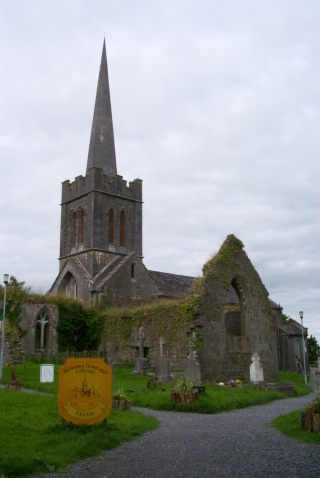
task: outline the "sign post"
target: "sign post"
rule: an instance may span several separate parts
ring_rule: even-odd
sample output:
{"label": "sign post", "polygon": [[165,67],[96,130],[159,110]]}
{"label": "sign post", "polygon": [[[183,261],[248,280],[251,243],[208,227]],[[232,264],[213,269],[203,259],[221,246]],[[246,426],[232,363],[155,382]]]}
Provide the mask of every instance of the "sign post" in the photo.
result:
{"label": "sign post", "polygon": [[103,359],[91,358],[70,358],[59,368],[59,392],[58,405],[59,415],[67,421],[76,424],[84,424],[89,425],[98,423],[104,421],[110,413],[112,408],[112,368]]}

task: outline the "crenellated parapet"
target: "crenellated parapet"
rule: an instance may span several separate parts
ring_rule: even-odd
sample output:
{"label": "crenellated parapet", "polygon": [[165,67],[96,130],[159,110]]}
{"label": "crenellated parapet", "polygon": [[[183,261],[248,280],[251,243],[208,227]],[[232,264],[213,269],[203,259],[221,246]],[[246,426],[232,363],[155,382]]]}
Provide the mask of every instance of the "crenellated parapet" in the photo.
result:
{"label": "crenellated parapet", "polygon": [[91,191],[95,190],[110,195],[130,199],[138,202],[142,202],[142,180],[136,179],[128,183],[121,175],[111,176],[104,174],[102,169],[95,167],[89,169],[86,176],[78,175],[72,183],[68,179],[62,183],[62,204],[76,199],[87,194]]}

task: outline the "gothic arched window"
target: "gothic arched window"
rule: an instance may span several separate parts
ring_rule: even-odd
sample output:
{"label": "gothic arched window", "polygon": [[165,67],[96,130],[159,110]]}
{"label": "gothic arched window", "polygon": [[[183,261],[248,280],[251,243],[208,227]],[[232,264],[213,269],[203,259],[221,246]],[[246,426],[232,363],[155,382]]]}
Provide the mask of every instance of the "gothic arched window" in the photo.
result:
{"label": "gothic arched window", "polygon": [[79,243],[82,244],[84,243],[84,230],[85,214],[83,209],[81,209],[79,213]]}
{"label": "gothic arched window", "polygon": [[36,318],[35,329],[35,350],[39,351],[43,351],[48,347],[49,335],[49,329],[50,325],[49,314],[46,309],[42,309],[38,314]]}
{"label": "gothic arched window", "polygon": [[237,281],[233,279],[230,285],[226,290],[226,296],[224,308],[225,314],[225,322],[226,330],[227,334],[234,336],[245,336],[244,330],[243,311],[242,305],[243,301],[243,294],[242,290]]}
{"label": "gothic arched window", "polygon": [[114,210],[112,209],[110,209],[108,213],[108,242],[110,243],[114,243],[115,241],[115,233],[114,214]]}
{"label": "gothic arched window", "polygon": [[74,247],[76,244],[76,234],[77,218],[76,213],[77,212],[73,211],[71,213],[71,247]]}
{"label": "gothic arched window", "polygon": [[125,213],[123,209],[120,214],[120,246],[124,246],[125,244]]}

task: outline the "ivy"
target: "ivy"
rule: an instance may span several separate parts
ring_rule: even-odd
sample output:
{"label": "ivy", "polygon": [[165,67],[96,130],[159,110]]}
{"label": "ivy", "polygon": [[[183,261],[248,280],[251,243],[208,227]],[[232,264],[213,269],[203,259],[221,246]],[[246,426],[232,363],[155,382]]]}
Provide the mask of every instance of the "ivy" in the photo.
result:
{"label": "ivy", "polygon": [[97,349],[100,343],[102,330],[103,330],[103,317],[93,309],[85,309],[80,303],[64,301],[59,301],[58,307],[59,309],[59,319],[57,327],[58,339],[58,347],[59,351],[72,351],[95,350]]}

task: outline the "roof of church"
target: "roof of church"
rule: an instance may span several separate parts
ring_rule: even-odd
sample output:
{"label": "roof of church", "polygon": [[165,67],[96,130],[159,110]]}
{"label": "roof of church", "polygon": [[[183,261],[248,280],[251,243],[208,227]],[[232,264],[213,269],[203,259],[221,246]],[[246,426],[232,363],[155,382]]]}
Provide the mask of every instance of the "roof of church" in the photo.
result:
{"label": "roof of church", "polygon": [[117,175],[116,159],[112,115],[109,84],[106,51],[105,41],[104,39],[99,75],[96,96],[93,120],[92,125],[87,165],[87,170],[93,167],[97,167],[103,169],[104,173],[111,176]]}
{"label": "roof of church", "polygon": [[[195,277],[179,275],[170,273],[155,271],[149,271],[152,278],[160,290],[165,296],[170,297],[180,298],[185,297],[192,287]],[[234,288],[231,286],[227,289],[226,296],[226,303],[233,304],[238,304],[239,300],[238,296]]]}
{"label": "roof of church", "polygon": [[164,295],[168,297],[174,297],[176,298],[185,297],[190,290],[195,279],[195,277],[186,276],[156,271],[150,271],[149,269],[149,274],[157,286]]}
{"label": "roof of church", "polygon": [[[186,276],[163,272],[148,270],[151,277],[164,296],[174,298],[182,298],[186,296],[191,289],[194,282],[196,278],[191,276]],[[238,295],[236,291],[231,284],[226,291],[226,304],[239,304],[239,299]],[[280,306],[270,299],[269,300],[270,306],[273,308],[279,309]]]}
{"label": "roof of church", "polygon": [[[279,327],[286,335],[296,335],[301,336],[301,324],[300,324],[296,321],[293,319],[292,319],[286,324],[280,324]],[[307,335],[308,333],[308,329],[304,327],[304,335]]]}

